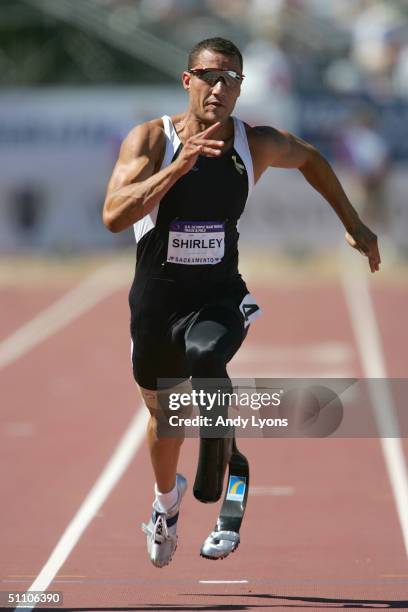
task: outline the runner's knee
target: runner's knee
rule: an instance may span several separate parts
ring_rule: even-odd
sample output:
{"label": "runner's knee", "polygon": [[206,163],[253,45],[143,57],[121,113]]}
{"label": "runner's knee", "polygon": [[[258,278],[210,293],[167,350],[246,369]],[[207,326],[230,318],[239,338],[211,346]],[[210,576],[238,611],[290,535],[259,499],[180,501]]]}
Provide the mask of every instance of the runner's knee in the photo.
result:
{"label": "runner's knee", "polygon": [[[191,394],[192,389],[190,380],[182,380],[182,381],[171,388],[160,390],[159,391],[146,389],[139,385],[139,389],[145,404],[153,418],[157,419],[159,410],[163,411],[167,414],[169,409],[170,401],[170,396],[175,395],[177,399],[180,395]],[[191,415],[192,407],[193,406],[184,404],[179,406],[177,414],[181,416],[187,417]]]}
{"label": "runner's knee", "polygon": [[186,355],[191,367],[192,376],[198,378],[223,378],[227,376],[226,369],[226,364],[224,359],[211,345],[207,346],[201,346],[195,343],[186,347]]}
{"label": "runner's knee", "polygon": [[139,385],[139,389],[145,404],[149,411],[152,417],[157,417],[157,391],[153,390],[146,389],[140,386]]}

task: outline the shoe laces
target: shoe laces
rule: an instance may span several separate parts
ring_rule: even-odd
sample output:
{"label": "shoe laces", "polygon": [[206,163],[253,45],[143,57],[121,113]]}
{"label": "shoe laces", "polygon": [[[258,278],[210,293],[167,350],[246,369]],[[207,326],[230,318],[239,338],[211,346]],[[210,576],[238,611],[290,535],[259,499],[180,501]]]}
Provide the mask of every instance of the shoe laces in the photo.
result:
{"label": "shoe laces", "polygon": [[169,534],[165,516],[164,514],[159,514],[155,523],[152,530],[148,525],[143,524],[142,527],[143,531],[148,535],[153,538],[154,542],[159,544],[163,543],[167,540],[175,540],[176,536]]}

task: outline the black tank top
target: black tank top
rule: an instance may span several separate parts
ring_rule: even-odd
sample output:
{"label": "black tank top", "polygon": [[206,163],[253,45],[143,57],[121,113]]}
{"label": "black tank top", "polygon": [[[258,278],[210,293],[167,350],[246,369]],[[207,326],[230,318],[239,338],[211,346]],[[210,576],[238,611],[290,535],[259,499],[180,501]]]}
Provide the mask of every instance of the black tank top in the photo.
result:
{"label": "black tank top", "polygon": [[[253,169],[244,124],[234,117],[234,147],[217,158],[199,157],[194,167],[177,181],[152,212],[133,225],[137,242],[137,256],[136,279],[146,279],[153,276],[187,282],[218,283],[231,280],[238,275],[238,233],[237,225],[253,185]],[[162,118],[166,136],[166,146],[162,168],[172,162],[181,151],[182,146],[170,118],[166,116]]]}

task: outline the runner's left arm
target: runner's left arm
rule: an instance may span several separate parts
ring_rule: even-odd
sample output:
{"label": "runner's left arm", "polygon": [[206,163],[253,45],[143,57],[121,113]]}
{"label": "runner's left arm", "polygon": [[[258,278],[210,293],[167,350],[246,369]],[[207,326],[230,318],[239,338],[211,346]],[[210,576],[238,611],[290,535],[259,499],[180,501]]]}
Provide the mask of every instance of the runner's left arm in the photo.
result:
{"label": "runner's left arm", "polygon": [[377,236],[363,223],[346,195],[342,186],[330,164],[326,159],[315,147],[292,134],[269,127],[261,126],[253,129],[253,139],[255,143],[255,163],[260,164],[262,170],[269,166],[283,168],[298,168],[309,184],[323,196],[336,213],[346,229],[346,240],[349,244],[367,257],[372,272],[378,271],[381,260],[378,248]]}

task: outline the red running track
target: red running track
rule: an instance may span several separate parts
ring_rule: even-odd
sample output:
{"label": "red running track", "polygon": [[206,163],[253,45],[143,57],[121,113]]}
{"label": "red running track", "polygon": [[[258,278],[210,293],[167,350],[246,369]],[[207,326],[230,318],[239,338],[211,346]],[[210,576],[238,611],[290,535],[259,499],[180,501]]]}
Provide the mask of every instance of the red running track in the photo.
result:
{"label": "red running track", "polygon": [[[242,439],[239,445],[250,461],[253,490],[241,532],[241,544],[236,554],[217,564],[199,557],[199,547],[213,525],[219,507],[196,503],[190,489],[181,509],[178,550],[171,565],[161,570],[152,567],[145,554],[145,537],[138,526],[149,517],[152,494],[152,473],[145,444],[141,446],[130,465],[77,543],[47,589],[63,591],[65,610],[250,610],[298,608],[408,608],[408,566],[396,507],[379,439]],[[142,408],[130,372],[126,288],[115,293],[1,370],[2,540],[0,560],[1,591],[25,591],[33,582],[111,456],[134,414]],[[229,370],[233,376],[364,376],[361,359],[340,282],[326,281],[310,286],[288,282],[272,288],[250,287],[264,311]],[[407,377],[407,366],[404,357],[408,333],[401,326],[408,291],[398,285],[376,286],[372,292],[389,377]],[[0,328],[2,340],[64,292],[1,287],[0,298],[10,306]],[[180,468],[192,485],[196,466],[197,440],[187,440],[183,448]],[[207,581],[239,581],[214,584]]]}

